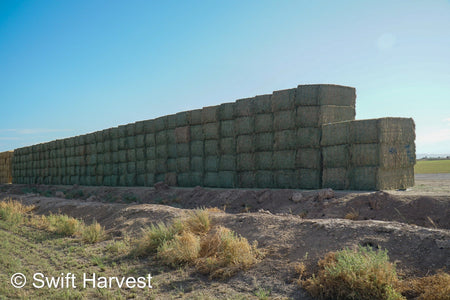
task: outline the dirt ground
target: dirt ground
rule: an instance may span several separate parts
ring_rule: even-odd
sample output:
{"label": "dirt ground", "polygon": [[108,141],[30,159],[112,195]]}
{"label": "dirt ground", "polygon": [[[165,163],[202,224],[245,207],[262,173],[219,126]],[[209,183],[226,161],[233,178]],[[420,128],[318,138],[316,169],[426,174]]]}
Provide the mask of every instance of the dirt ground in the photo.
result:
{"label": "dirt ground", "polygon": [[[258,265],[223,282],[214,282],[214,286],[242,292],[252,291],[258,286],[268,287],[273,297],[282,296],[297,299],[308,299],[307,295],[294,283],[293,265],[297,262],[305,262],[308,272],[313,272],[318,260],[327,252],[360,245],[387,249],[391,260],[396,262],[401,274],[407,277],[430,275],[441,269],[450,270],[450,175],[416,176],[416,186],[406,191],[353,192],[328,190],[308,191],[294,190],[244,189],[170,188],[161,183],[154,188],[60,186],[28,185],[0,185],[0,199],[11,197],[36,206],[37,214],[64,213],[90,222],[94,219],[103,225],[113,235],[119,237],[125,234],[133,236],[139,234],[141,228],[152,223],[163,221],[168,222],[173,218],[181,215],[184,210],[202,207],[216,207],[225,211],[212,213],[213,222],[230,228],[250,241],[258,241],[259,247],[264,248],[267,254]],[[191,278],[190,283],[194,289],[204,281]]]}

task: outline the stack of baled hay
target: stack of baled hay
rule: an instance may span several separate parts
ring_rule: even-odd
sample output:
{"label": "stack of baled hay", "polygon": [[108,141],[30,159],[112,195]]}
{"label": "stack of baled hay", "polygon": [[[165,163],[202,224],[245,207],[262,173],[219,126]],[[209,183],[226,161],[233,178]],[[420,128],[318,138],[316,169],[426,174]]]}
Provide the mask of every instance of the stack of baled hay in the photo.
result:
{"label": "stack of baled hay", "polygon": [[377,119],[350,121],[324,125],[322,131],[323,179],[323,186],[338,189],[365,190],[400,189],[404,189],[414,185],[415,143],[415,126],[413,120],[408,118],[381,118]]}
{"label": "stack of baled hay", "polygon": [[3,183],[12,183],[12,163],[14,151],[7,151],[5,152],[0,153],[0,184]]}

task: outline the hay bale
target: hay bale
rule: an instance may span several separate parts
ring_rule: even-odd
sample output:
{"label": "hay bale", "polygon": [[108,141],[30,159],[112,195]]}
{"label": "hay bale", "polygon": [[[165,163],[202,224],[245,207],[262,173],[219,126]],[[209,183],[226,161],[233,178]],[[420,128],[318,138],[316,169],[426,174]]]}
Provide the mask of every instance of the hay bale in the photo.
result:
{"label": "hay bale", "polygon": [[228,137],[234,137],[235,133],[235,131],[234,120],[228,120],[224,121],[221,121],[220,124],[220,136],[221,138]]}
{"label": "hay bale", "polygon": [[154,133],[155,131],[155,121],[153,120],[147,120],[143,121],[144,123],[144,133],[146,134],[150,133]]}
{"label": "hay bale", "polygon": [[204,162],[203,157],[195,156],[193,156],[192,158],[191,156],[190,167],[191,165],[190,170],[196,172],[203,172],[204,170]]}
{"label": "hay bale", "polygon": [[297,130],[285,130],[281,131],[275,132],[274,137],[274,150],[295,150],[297,146],[296,131]]}
{"label": "hay bale", "polygon": [[235,135],[237,135],[252,134],[254,131],[254,117],[240,117],[235,119]]}
{"label": "hay bale", "polygon": [[[103,167],[104,176],[105,175],[113,175],[113,165],[111,164],[105,164]],[[84,175],[86,171],[86,169],[84,166],[82,170],[80,170],[80,173]],[[144,165],[144,169],[145,171],[145,167]]]}
{"label": "hay bale", "polygon": [[180,112],[175,115],[176,117],[176,127],[183,127],[188,125],[189,113],[190,112],[185,111],[184,112]]}
{"label": "hay bale", "polygon": [[272,112],[276,112],[288,110],[293,110],[294,108],[294,103],[296,91],[296,89],[288,89],[284,90],[274,91],[271,98],[272,106]]}
{"label": "hay bale", "polygon": [[152,160],[156,159],[156,147],[147,147],[146,150],[146,159],[148,160]]}
{"label": "hay bale", "polygon": [[235,171],[236,169],[236,159],[235,155],[221,155],[219,158],[219,170],[222,171]]}
{"label": "hay bale", "polygon": [[256,183],[258,188],[273,188],[277,187],[275,185],[274,175],[272,171],[256,171]]}
{"label": "hay bale", "polygon": [[295,169],[295,160],[296,152],[297,151],[294,150],[290,151],[275,151],[273,154],[273,169],[278,170],[282,170]]}
{"label": "hay bale", "polygon": [[147,133],[145,136],[145,146],[148,147],[152,147],[156,145],[155,134],[153,133]]}
{"label": "hay bale", "polygon": [[[380,163],[380,144],[355,144],[350,146],[351,160],[351,166],[378,166]],[[393,151],[392,154],[397,155]],[[396,148],[392,148],[396,151],[397,153]]]}
{"label": "hay bale", "polygon": [[236,158],[237,166],[237,170],[240,171],[251,171],[255,170],[255,158],[253,153],[240,153],[242,154],[237,154]]}
{"label": "hay bale", "polygon": [[121,175],[119,175],[118,178],[118,186],[126,186],[127,180],[127,175],[123,174]]}
{"label": "hay bale", "polygon": [[204,186],[209,187],[219,187],[219,173],[217,172],[207,172],[206,174],[205,172],[204,182]]}
{"label": "hay bale", "polygon": [[335,146],[323,147],[322,150],[323,168],[331,168],[348,167],[350,164],[350,154],[348,145],[339,145]]}
{"label": "hay bale", "polygon": [[203,134],[205,139],[219,139],[219,123],[217,122],[215,123],[211,123],[203,124]]}
{"label": "hay bale", "polygon": [[156,178],[155,174],[151,173],[152,174],[146,174],[146,182],[145,186],[149,186],[149,187],[153,186],[156,182]]}
{"label": "hay bale", "polygon": [[197,109],[189,112],[189,116],[190,116],[189,120],[189,124],[192,125],[198,125],[202,124],[202,109]]}
{"label": "hay bale", "polygon": [[296,104],[304,106],[315,105],[327,105],[350,106],[355,106],[356,94],[355,89],[351,87],[342,86],[334,85],[300,85],[297,87],[296,100]]}
{"label": "hay bale", "polygon": [[309,169],[305,168],[305,169],[302,168],[298,170],[298,174],[296,188],[307,189],[317,189],[321,188],[321,170],[315,169]]}
{"label": "hay bale", "polygon": [[[126,138],[119,138],[118,142],[118,146],[119,150],[126,150],[127,148],[127,143]],[[87,148],[89,153],[90,152],[92,151],[92,148]],[[89,146],[93,147],[94,145],[95,144],[90,144],[86,146],[90,147]]]}
{"label": "hay bale", "polygon": [[275,186],[278,188],[296,188],[298,185],[298,175],[296,171],[292,170],[279,170],[274,172],[274,176]]}
{"label": "hay bale", "polygon": [[154,122],[155,132],[163,131],[168,129],[168,118],[167,116],[164,116],[154,119]]}
{"label": "hay bale", "polygon": [[216,156],[207,156],[204,161],[205,171],[210,172],[218,172],[219,170],[219,158]]}
{"label": "hay bale", "polygon": [[383,118],[378,120],[379,136],[379,141],[382,143],[397,143],[401,142],[410,143],[414,143],[415,137],[415,125],[413,119],[409,118]]}
{"label": "hay bale", "polygon": [[126,186],[136,186],[136,174],[127,174],[126,177],[126,183],[125,181]]}
{"label": "hay bale", "polygon": [[[102,142],[100,142],[96,144],[96,151],[98,154],[103,153],[104,153],[104,143]],[[78,148],[83,146],[77,146],[75,150],[75,154],[77,155],[81,155],[82,151],[79,152],[80,148]]]}
{"label": "hay bale", "polygon": [[145,152],[146,151],[145,148],[137,148],[135,151],[136,160],[138,161],[142,161],[146,159]]}
{"label": "hay bale", "polygon": [[156,173],[156,160],[147,160],[145,164],[146,164],[146,173],[148,174],[152,174]]}
{"label": "hay bale", "polygon": [[177,144],[176,147],[176,151],[177,157],[189,157],[190,155],[190,144],[188,143],[184,143],[186,144]]}
{"label": "hay bale", "polygon": [[170,129],[175,129],[177,126],[177,119],[175,114],[171,114],[173,115],[168,115],[167,118],[167,128]]}
{"label": "hay bale", "polygon": [[[109,129],[110,131],[110,136],[111,140],[118,139],[119,137],[119,131],[118,127],[114,127]],[[86,143],[88,143],[88,140],[86,135],[84,135],[85,144]]]}
{"label": "hay bale", "polygon": [[145,174],[146,172],[146,161],[144,160],[138,160],[140,161],[136,161],[135,166],[136,164],[136,174]]}
{"label": "hay bale", "polygon": [[190,152],[192,156],[204,156],[204,142],[202,141],[194,141],[190,143]]}
{"label": "hay bale", "polygon": [[168,148],[166,144],[162,144],[164,145],[157,145],[156,148],[156,158],[160,158],[165,159],[168,157]]}
{"label": "hay bale", "polygon": [[167,144],[168,157],[171,158],[176,158],[177,156],[177,144],[169,144],[168,146]]}
{"label": "hay bale", "polygon": [[[145,141],[145,135],[143,134],[138,134],[140,135],[136,135],[135,140],[135,146],[138,148],[142,148],[146,146]],[[106,145],[106,142],[105,143]]]}
{"label": "hay bale", "polygon": [[166,173],[168,170],[167,163],[167,159],[156,158],[156,172],[157,174]]}
{"label": "hay bale", "polygon": [[187,173],[190,169],[190,158],[188,157],[179,157],[181,158],[176,158],[176,169],[177,173]]}
{"label": "hay bale", "polygon": [[256,169],[259,170],[272,170],[273,168],[273,154],[270,150],[269,152],[257,152],[255,153],[255,157]]}
{"label": "hay bale", "polygon": [[269,113],[267,114],[259,114],[255,116],[255,131],[256,133],[265,132],[269,132],[273,131],[273,114]]}
{"label": "hay bale", "polygon": [[177,127],[175,130],[175,135],[176,143],[189,143],[190,141],[190,128],[189,126],[185,126],[183,127]]}
{"label": "hay bale", "polygon": [[[135,123],[135,135],[139,135],[144,134],[144,121],[140,121]],[[104,133],[104,138],[106,139],[108,138]],[[104,131],[105,133],[105,130]]]}
{"label": "hay bale", "polygon": [[295,111],[293,110],[289,110],[291,111],[278,111],[274,113],[273,130],[278,131],[290,129],[295,129],[296,125],[295,115]]}
{"label": "hay bale", "polygon": [[[119,138],[123,138],[127,136],[127,125],[121,125],[119,126],[118,127],[118,136]],[[92,134],[88,134],[86,138],[86,140],[88,143],[92,143],[95,141],[91,139],[91,135],[93,139],[94,138]]]}
{"label": "hay bale", "polygon": [[363,144],[376,143],[379,141],[378,132],[379,132],[378,127],[379,126],[378,119],[372,119],[368,120],[359,120],[353,121],[349,123],[349,142],[353,144]]}
{"label": "hay bale", "polygon": [[112,152],[119,151],[119,139],[115,139],[117,140],[111,140],[111,150]]}
{"label": "hay bale", "polygon": [[296,168],[300,168],[321,169],[321,150],[317,148],[300,148],[297,150],[296,157]]}
{"label": "hay bale", "polygon": [[296,106],[314,106],[318,105],[318,101],[319,85],[300,85],[297,87],[295,101]]}
{"label": "hay bale", "polygon": [[254,141],[255,147],[255,151],[272,151],[274,147],[274,133],[272,132],[268,132],[264,133],[260,133],[255,135]]}
{"label": "hay bale", "polygon": [[252,116],[254,113],[254,108],[253,101],[254,103],[254,98],[247,98],[243,99],[240,99],[235,102],[234,111],[234,116],[235,118],[240,117],[245,117]]}
{"label": "hay bale", "polygon": [[252,135],[241,135],[237,137],[236,150],[237,153],[242,153],[253,152],[254,150],[254,136]]}
{"label": "hay bale", "polygon": [[168,141],[167,130],[163,130],[165,131],[160,131],[156,133],[155,137],[155,141],[156,145],[164,145],[168,143]]}
{"label": "hay bale", "polygon": [[171,129],[167,130],[167,143],[170,144],[176,144],[176,140],[175,131],[174,129]]}
{"label": "hay bale", "polygon": [[254,172],[240,172],[237,174],[238,180],[238,186],[241,188],[256,188],[257,186],[256,177],[256,173]]}
{"label": "hay bale", "polygon": [[190,187],[192,186],[191,182],[191,178],[189,173],[178,173],[177,176],[177,180],[178,186],[183,187]]}
{"label": "hay bale", "polygon": [[232,120],[234,116],[234,109],[235,103],[224,103],[219,106],[219,120]]}
{"label": "hay bale", "polygon": [[147,178],[146,174],[138,174],[136,177],[136,185],[139,186],[145,186],[146,184]]}
{"label": "hay bale", "polygon": [[324,146],[341,145],[346,144],[350,142],[350,127],[351,121],[345,121],[343,122],[334,123],[330,124],[326,124],[322,126],[322,132],[321,145]]}
{"label": "hay bale", "polygon": [[254,103],[253,101],[254,109],[254,113],[257,114],[264,114],[271,113],[272,111],[272,97],[271,93],[266,95],[259,95],[254,98]]}
{"label": "hay bale", "polygon": [[236,173],[231,171],[222,171],[218,173],[218,187],[225,188],[234,188],[237,186],[237,182]]}
{"label": "hay bale", "polygon": [[190,176],[191,186],[203,186],[203,179],[204,181],[203,173],[201,172],[190,172]]}
{"label": "hay bale", "polygon": [[190,134],[191,140],[196,141],[202,141],[205,139],[203,130],[203,126],[201,125],[195,125],[190,127]]}
{"label": "hay bale", "polygon": [[215,156],[219,155],[219,141],[217,140],[206,140],[204,143],[204,151],[205,155]]}
{"label": "hay bale", "polygon": [[318,126],[323,125],[321,124],[333,123],[337,122],[354,120],[355,118],[356,113],[355,112],[355,108],[351,106],[342,106],[326,105],[320,107],[320,116]]}
{"label": "hay bale", "polygon": [[112,163],[112,154],[111,152],[107,152],[103,154],[103,158],[105,163]]}
{"label": "hay bale", "polygon": [[350,169],[349,170],[349,188],[352,190],[377,190],[377,185],[378,167],[355,167]]}
{"label": "hay bale", "polygon": [[126,156],[127,156],[126,158],[127,162],[135,162],[136,160],[136,153],[135,149],[130,149],[126,151]]}
{"label": "hay bale", "polygon": [[405,189],[414,186],[414,166],[408,166],[410,167],[391,169],[379,168],[377,175],[377,183],[376,190],[386,190]]}
{"label": "hay bale", "polygon": [[167,159],[167,171],[170,172],[176,172],[177,168],[177,159],[175,158],[171,158]]}
{"label": "hay bale", "polygon": [[325,168],[323,169],[322,180],[322,188],[331,188],[337,190],[345,190],[349,188],[349,185],[348,172],[347,168]]}
{"label": "hay bale", "polygon": [[201,111],[201,116],[202,122],[203,124],[210,123],[217,123],[219,119],[218,114],[219,116],[219,106],[210,106],[206,107],[203,107]]}
{"label": "hay bale", "polygon": [[303,128],[298,128],[296,134],[296,146],[299,147],[311,147],[315,148],[319,147],[321,138],[321,130],[320,128],[310,127],[307,127]]}

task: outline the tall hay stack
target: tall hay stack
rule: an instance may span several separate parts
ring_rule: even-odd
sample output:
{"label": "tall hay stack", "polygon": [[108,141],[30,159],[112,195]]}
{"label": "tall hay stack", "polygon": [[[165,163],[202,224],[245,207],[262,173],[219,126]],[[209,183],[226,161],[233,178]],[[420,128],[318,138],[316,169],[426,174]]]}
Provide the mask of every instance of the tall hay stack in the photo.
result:
{"label": "tall hay stack", "polygon": [[14,155],[14,151],[8,151],[0,153],[0,183],[12,183],[12,177],[13,172],[12,165]]}

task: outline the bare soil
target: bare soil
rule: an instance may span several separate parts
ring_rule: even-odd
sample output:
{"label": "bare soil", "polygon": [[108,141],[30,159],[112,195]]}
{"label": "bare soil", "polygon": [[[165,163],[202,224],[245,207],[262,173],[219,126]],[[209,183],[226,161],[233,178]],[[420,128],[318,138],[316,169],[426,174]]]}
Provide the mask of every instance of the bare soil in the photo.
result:
{"label": "bare soil", "polygon": [[94,219],[103,225],[113,236],[138,235],[143,227],[161,221],[167,222],[182,214],[184,210],[202,207],[216,207],[225,211],[211,213],[214,222],[230,228],[250,241],[258,241],[259,247],[265,249],[266,255],[258,265],[223,282],[209,282],[207,278],[196,276],[183,279],[184,284],[190,285],[192,289],[209,286],[216,291],[224,290],[249,293],[259,287],[269,288],[272,297],[285,297],[297,299],[310,299],[294,282],[296,276],[292,266],[297,262],[305,263],[309,273],[314,272],[318,260],[328,252],[362,245],[387,249],[391,260],[396,262],[402,276],[410,277],[430,275],[441,269],[450,270],[450,179],[430,177],[417,179],[415,188],[405,191],[356,192],[324,190],[319,191],[242,189],[170,188],[162,184],[152,188],[60,186],[0,185],[0,199],[11,197],[36,206],[36,214],[64,213],[90,222]]}

